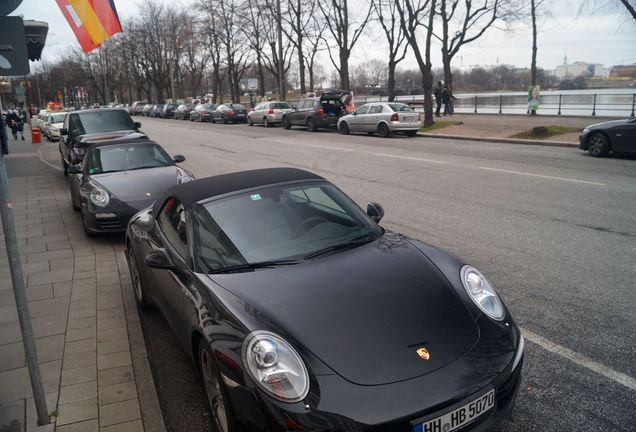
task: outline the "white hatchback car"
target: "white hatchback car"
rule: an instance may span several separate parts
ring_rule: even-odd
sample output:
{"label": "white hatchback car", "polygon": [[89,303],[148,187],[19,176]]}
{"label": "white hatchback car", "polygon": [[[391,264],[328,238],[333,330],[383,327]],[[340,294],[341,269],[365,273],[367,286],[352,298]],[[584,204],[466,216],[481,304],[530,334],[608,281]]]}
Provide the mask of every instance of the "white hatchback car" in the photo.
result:
{"label": "white hatchback car", "polygon": [[387,137],[391,134],[397,132],[403,133],[410,137],[415,137],[420,128],[419,113],[415,112],[411,107],[405,104],[396,102],[378,102],[376,103],[370,103],[360,106],[357,110],[350,114],[341,117],[338,122],[338,129],[341,134],[347,134],[357,132],[365,132],[369,134],[376,133],[382,137]]}

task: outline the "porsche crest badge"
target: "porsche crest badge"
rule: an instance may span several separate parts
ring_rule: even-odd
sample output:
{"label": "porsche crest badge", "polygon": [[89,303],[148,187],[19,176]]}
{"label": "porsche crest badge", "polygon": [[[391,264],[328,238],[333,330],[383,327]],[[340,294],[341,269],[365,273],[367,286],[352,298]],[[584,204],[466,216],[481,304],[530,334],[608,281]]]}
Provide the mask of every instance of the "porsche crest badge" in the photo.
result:
{"label": "porsche crest badge", "polygon": [[424,360],[429,360],[430,358],[430,354],[428,350],[425,348],[424,347],[417,349],[417,351],[416,351],[420,358],[421,358]]}

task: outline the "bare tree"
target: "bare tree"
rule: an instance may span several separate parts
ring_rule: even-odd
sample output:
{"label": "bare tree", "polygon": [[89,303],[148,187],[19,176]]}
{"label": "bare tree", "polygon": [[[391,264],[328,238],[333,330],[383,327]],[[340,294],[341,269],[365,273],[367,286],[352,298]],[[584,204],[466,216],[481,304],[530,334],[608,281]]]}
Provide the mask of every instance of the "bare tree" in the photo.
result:
{"label": "bare tree", "polygon": [[304,52],[305,38],[310,37],[309,33],[314,17],[314,11],[316,4],[316,0],[288,0],[287,14],[283,16],[288,25],[283,28],[289,41],[293,44],[297,54],[299,72],[300,88],[301,95],[306,92],[305,61],[306,57]]}
{"label": "bare tree", "polygon": [[191,96],[195,96],[202,82],[208,62],[210,61],[210,51],[205,46],[201,38],[202,30],[202,21],[200,21],[193,15],[185,15],[184,27],[182,31],[183,49],[183,60],[182,64],[187,74],[189,81],[189,92]]}
{"label": "bare tree", "polygon": [[622,10],[625,14],[625,15],[630,17],[636,21],[636,2],[627,0],[616,0],[612,1],[602,0],[583,0],[580,5],[579,9],[579,13],[587,11],[596,14],[604,11],[617,10]]}
{"label": "bare tree", "polygon": [[214,0],[203,0],[198,5],[199,9],[204,13],[204,24],[203,31],[206,37],[210,54],[210,61],[212,64],[212,82],[213,102],[216,103],[222,95],[222,83],[224,76],[221,71],[222,62],[221,53],[222,48],[221,41],[221,30],[220,19],[218,15],[216,5]]}
{"label": "bare tree", "polygon": [[263,1],[253,0],[246,0],[245,25],[243,30],[256,57],[256,71],[258,86],[257,92],[260,96],[264,96],[264,60],[263,56],[266,39],[264,33],[268,30],[265,26],[265,20],[263,13],[266,7]]}
{"label": "bare tree", "polygon": [[[279,10],[280,0],[266,0],[267,8],[267,13],[264,13],[267,28],[271,29],[267,34],[266,43],[269,47],[269,55],[265,57],[265,66],[268,71],[275,76],[278,82],[278,91],[280,100],[285,100],[286,96],[286,82],[285,77],[291,66],[291,60],[293,53],[294,45],[291,43],[285,43],[283,49],[283,43],[282,36],[291,32],[287,29],[283,32],[283,25],[282,16],[287,12]],[[281,31],[273,31],[280,27]]]}
{"label": "bare tree", "polygon": [[389,101],[393,101],[395,97],[395,71],[398,63],[404,60],[408,47],[405,35],[401,25],[397,7],[394,1],[390,0],[374,0],[372,3],[377,17],[384,31],[389,46],[388,77],[387,88]]}
{"label": "bare tree", "polygon": [[[431,42],[433,31],[433,25],[435,13],[436,0],[394,0],[401,20],[401,25],[408,41],[416,58],[421,74],[422,84],[424,96],[424,108],[425,114],[424,125],[427,126],[433,124],[433,108],[431,92],[433,82],[431,58]],[[426,28],[426,37],[423,55],[417,37],[419,28]]]}
{"label": "bare tree", "polygon": [[[332,50],[331,46],[327,44],[330,58],[340,77],[340,87],[344,90],[350,90],[349,65],[349,61],[352,49],[358,41],[370,19],[374,4],[370,2],[360,21],[356,24],[354,19],[350,17],[350,12],[348,0],[332,0],[328,2],[318,1],[318,5],[324,17],[327,28],[336,45]],[[337,49],[337,61],[334,57],[333,51]],[[352,27],[356,27],[351,35]]]}
{"label": "bare tree", "polygon": [[320,75],[320,82],[322,82],[324,75],[322,72],[318,74],[316,64],[316,56],[322,49],[326,49],[323,44],[324,40],[324,34],[326,31],[326,25],[322,19],[314,15],[308,28],[308,32],[305,41],[308,48],[303,50],[304,61],[309,75],[309,90],[315,90],[315,86],[317,75]]}

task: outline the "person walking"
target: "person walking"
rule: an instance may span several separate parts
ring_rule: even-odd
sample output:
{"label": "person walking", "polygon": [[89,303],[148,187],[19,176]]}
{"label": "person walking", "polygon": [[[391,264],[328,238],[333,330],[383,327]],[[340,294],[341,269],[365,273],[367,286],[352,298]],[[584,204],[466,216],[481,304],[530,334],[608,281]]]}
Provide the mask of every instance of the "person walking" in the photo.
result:
{"label": "person walking", "polygon": [[441,94],[442,102],[444,105],[444,109],[443,116],[452,115],[452,109],[450,104],[451,96],[450,91],[447,85],[444,85]]}
{"label": "person walking", "polygon": [[14,110],[7,115],[7,122],[12,132],[13,137],[16,141],[18,138],[18,131],[20,134],[22,140],[25,140],[23,133],[23,123],[21,118]]}
{"label": "person walking", "polygon": [[443,84],[442,81],[438,81],[434,89],[434,94],[436,105],[435,117],[441,117],[440,113],[442,102],[442,88]]}

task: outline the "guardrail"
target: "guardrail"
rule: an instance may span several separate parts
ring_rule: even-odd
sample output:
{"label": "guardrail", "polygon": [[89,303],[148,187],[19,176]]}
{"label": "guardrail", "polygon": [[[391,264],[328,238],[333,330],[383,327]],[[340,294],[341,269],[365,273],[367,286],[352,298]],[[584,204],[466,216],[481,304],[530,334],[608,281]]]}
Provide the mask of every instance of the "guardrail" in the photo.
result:
{"label": "guardrail", "polygon": [[[566,115],[575,116],[579,115],[588,116],[629,116],[634,117],[636,112],[636,92],[632,94],[619,94],[597,93],[582,94],[544,93],[540,95],[540,103],[538,111],[541,114]],[[527,98],[526,94],[518,95],[502,95],[457,95],[454,104],[454,110],[458,113],[520,114],[527,114]],[[396,96],[395,100],[417,107],[423,107],[424,101],[422,95],[410,95],[408,96]],[[357,105],[369,102],[388,101],[388,96],[362,96],[354,98]]]}

